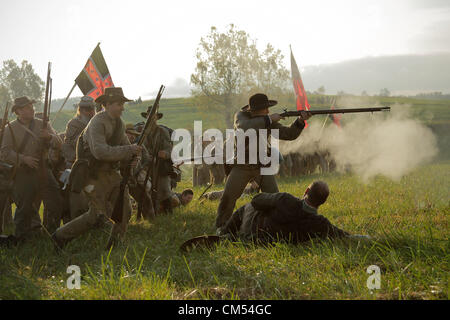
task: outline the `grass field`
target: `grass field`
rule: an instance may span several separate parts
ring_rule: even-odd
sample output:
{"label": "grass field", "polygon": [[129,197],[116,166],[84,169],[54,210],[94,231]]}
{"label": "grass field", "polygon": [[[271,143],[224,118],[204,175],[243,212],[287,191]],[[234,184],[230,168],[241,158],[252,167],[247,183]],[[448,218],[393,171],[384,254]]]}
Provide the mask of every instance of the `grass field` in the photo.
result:
{"label": "grass field", "polygon": [[[372,235],[376,241],[314,241],[297,246],[280,243],[267,247],[257,247],[243,243],[222,243],[213,251],[196,251],[184,255],[177,249],[184,240],[197,235],[213,233],[217,201],[201,204],[195,200],[185,208],[176,209],[172,216],[159,216],[151,222],[136,223],[133,216],[124,243],[110,252],[103,250],[108,237],[107,230],[97,229],[69,243],[63,255],[55,253],[52,243],[44,234],[19,247],[0,250],[0,299],[449,299],[449,264],[450,162],[446,161],[421,167],[396,182],[378,176],[366,185],[353,175],[329,174],[279,180],[279,189],[299,196],[311,181],[320,177],[329,183],[331,191],[329,199],[319,212],[329,218],[331,222],[351,233]],[[82,274],[81,289],[67,289],[66,282],[69,276],[66,272],[68,265],[79,265]],[[365,272],[371,264],[381,268],[381,289],[369,290],[365,284],[369,275]],[[179,189],[192,185],[189,177],[185,177]],[[249,201],[249,196],[238,200],[238,207]],[[201,188],[195,188],[196,196],[201,192]]]}

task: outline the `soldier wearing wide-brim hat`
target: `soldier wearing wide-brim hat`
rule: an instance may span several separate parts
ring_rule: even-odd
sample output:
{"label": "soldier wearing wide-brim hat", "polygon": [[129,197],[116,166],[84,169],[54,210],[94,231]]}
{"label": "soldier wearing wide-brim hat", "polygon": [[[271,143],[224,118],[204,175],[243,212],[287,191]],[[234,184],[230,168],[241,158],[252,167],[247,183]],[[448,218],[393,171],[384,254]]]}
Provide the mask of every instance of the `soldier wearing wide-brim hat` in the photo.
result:
{"label": "soldier wearing wide-brim hat", "polygon": [[45,211],[49,218],[44,222],[51,233],[59,226],[61,215],[62,199],[59,195],[59,186],[52,172],[48,167],[44,166],[45,170],[40,169],[44,165],[40,162],[49,160],[41,158],[45,143],[49,143],[51,149],[60,149],[62,142],[50,124],[45,128],[42,120],[36,117],[33,105],[35,101],[26,96],[15,98],[12,110],[17,116],[16,120],[12,121],[5,130],[1,151],[2,159],[9,164],[15,165],[17,169],[14,181],[12,195],[17,207],[14,220],[16,226],[15,235],[19,238],[27,238],[35,225],[40,227],[40,221],[38,210],[41,200],[36,201],[36,199],[43,199]]}
{"label": "soldier wearing wide-brim hat", "polygon": [[[110,219],[118,195],[122,178],[119,169],[121,164],[133,160],[132,167],[136,165],[138,159],[132,157],[141,155],[142,147],[130,143],[125,132],[125,125],[121,117],[124,107],[124,103],[131,100],[125,97],[121,87],[111,87],[105,89],[104,94],[97,98],[95,102],[103,105],[105,110],[96,114],[90,121],[79,138],[77,145],[77,157],[72,169],[70,179],[74,178],[71,187],[72,192],[81,192],[87,197],[89,204],[88,211],[61,227],[54,233],[53,238],[60,247],[69,241],[86,232],[100,222]],[[123,209],[121,222],[117,222],[112,226],[111,235],[108,244],[114,244],[125,232],[131,212],[131,206],[127,187],[125,188]],[[77,177],[84,177],[87,179],[74,179]]]}
{"label": "soldier wearing wide-brim hat", "polygon": [[127,102],[132,101],[124,96],[122,88],[118,87],[109,87],[107,88],[106,88],[104,93],[95,100],[96,103],[101,104],[105,106],[106,103],[123,102],[123,103]]}
{"label": "soldier wearing wide-brim hat", "polygon": [[[295,140],[300,134],[305,126],[304,121],[310,117],[307,113],[304,113],[289,126],[283,126],[279,122],[282,118],[279,113],[269,114],[269,108],[277,104],[277,100],[270,100],[264,93],[259,93],[252,95],[249,99],[249,103],[234,115],[234,130],[242,129],[245,133],[246,130],[253,129],[257,131],[261,129],[265,129],[267,134],[266,140],[268,145],[266,150],[270,150],[270,130],[279,129],[279,140]],[[233,211],[236,201],[241,195],[248,182],[253,179],[260,181],[260,187],[262,192],[274,193],[279,191],[274,175],[261,175],[261,169],[263,166],[258,160],[256,164],[249,164],[249,144],[246,140],[245,147],[246,164],[234,164],[227,178],[223,195],[218,206],[216,222],[216,227],[219,234],[221,229],[230,217]],[[258,141],[256,147],[257,151],[256,154],[259,155],[259,132],[256,133]]]}
{"label": "soldier wearing wide-brim hat", "polygon": [[18,108],[22,108],[29,105],[36,103],[36,100],[30,98],[26,96],[21,97],[15,98],[14,103],[11,109],[11,113],[14,113]]}

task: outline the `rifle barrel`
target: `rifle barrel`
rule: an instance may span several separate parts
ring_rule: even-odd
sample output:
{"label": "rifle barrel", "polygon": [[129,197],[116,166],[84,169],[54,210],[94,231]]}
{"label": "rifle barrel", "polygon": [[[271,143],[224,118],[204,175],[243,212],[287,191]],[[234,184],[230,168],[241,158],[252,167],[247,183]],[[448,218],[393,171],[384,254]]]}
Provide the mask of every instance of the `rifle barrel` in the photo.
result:
{"label": "rifle barrel", "polygon": [[47,125],[48,119],[47,120],[49,97],[49,91],[51,84],[51,79],[50,75],[51,71],[51,62],[48,63],[48,68],[46,81],[45,96],[44,102],[43,119],[43,127],[41,128],[45,129]]}
{"label": "rifle barrel", "polygon": [[[325,114],[333,114],[354,113],[371,112],[390,111],[390,107],[376,107],[374,108],[356,108],[336,109],[332,109],[310,110],[308,111],[304,110],[304,111],[312,115]],[[282,117],[299,116],[301,113],[301,111],[286,111],[280,114]]]}

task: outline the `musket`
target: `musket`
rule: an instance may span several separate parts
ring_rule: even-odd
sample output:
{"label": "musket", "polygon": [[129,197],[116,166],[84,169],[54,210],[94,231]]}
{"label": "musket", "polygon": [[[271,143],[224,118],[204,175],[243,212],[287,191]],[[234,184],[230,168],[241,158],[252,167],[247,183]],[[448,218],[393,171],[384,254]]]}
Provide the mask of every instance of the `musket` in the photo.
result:
{"label": "musket", "polygon": [[0,131],[0,149],[2,144],[5,128],[8,121],[9,106],[9,102],[8,101],[5,107],[4,114],[2,120]]}
{"label": "musket", "polygon": [[[138,204],[137,219],[139,220],[142,216],[142,211],[146,193],[146,186],[151,174],[152,175],[151,190],[151,194],[152,202],[155,214],[157,213],[159,204],[157,203],[158,173],[159,159],[157,153],[158,153],[159,145],[156,143],[152,144],[153,148],[152,150],[148,150],[152,157],[151,162],[147,170],[146,176],[143,183],[143,189],[142,193],[141,200]],[[154,136],[155,130],[157,127],[156,121],[159,108],[159,102],[165,88],[162,84],[152,106],[148,108],[147,113],[147,119],[143,130],[143,134],[139,137],[139,141],[144,142],[149,135]],[[144,133],[146,135],[144,138]]]}
{"label": "musket", "polygon": [[[112,213],[111,218],[114,222],[119,223],[122,221],[124,202],[124,198],[125,188],[128,183],[131,176],[131,164],[134,160],[134,156],[133,158],[127,165],[120,184],[119,193],[115,203],[114,209]],[[147,117],[147,119],[142,133],[139,137],[137,143],[138,147],[142,145],[152,131],[152,128],[157,127],[154,125],[152,125],[152,122],[156,122],[157,110],[162,93],[165,87],[162,85],[159,92],[154,104],[152,108]],[[146,184],[146,181],[144,181],[144,188]],[[108,247],[112,244],[110,243]]]}
{"label": "musket", "polygon": [[316,110],[288,111],[285,109],[283,113],[280,114],[281,117],[290,117],[299,116],[304,112],[311,115],[328,114],[360,113],[365,112],[371,112],[390,111],[390,107],[373,107],[369,108],[358,108],[336,109],[324,109]]}
{"label": "musket", "polygon": [[[42,129],[48,130],[49,122],[49,113],[51,98],[52,89],[51,68],[51,62],[49,62],[48,65],[45,93],[43,113],[42,120]],[[48,169],[48,156],[50,145],[50,141],[43,139],[41,140],[40,161],[40,173],[42,181],[44,188],[48,183],[47,171]],[[48,220],[47,211],[45,209],[43,219],[44,225],[47,225]]]}
{"label": "musket", "polygon": [[[42,123],[42,129],[48,129],[49,115],[49,98],[51,93],[51,89],[52,81],[50,76],[51,72],[51,62],[49,62],[48,67],[46,83],[44,103]],[[46,180],[46,176],[47,162],[49,145],[49,141],[43,140],[41,144],[40,167],[42,176],[45,182]]]}
{"label": "musket", "polygon": [[[0,188],[4,188],[3,192],[0,192],[0,234],[2,231],[3,215],[6,205],[9,201],[10,194],[12,186],[13,166],[9,164],[0,161],[0,176],[3,181],[0,181]],[[8,122],[9,103],[7,102],[1,124],[0,131],[0,151],[2,145],[4,133]],[[9,175],[9,179],[7,178]]]}
{"label": "musket", "polygon": [[198,200],[202,199],[202,198],[207,191],[212,187],[212,184],[210,183],[209,182],[207,186],[202,193],[198,198]]}

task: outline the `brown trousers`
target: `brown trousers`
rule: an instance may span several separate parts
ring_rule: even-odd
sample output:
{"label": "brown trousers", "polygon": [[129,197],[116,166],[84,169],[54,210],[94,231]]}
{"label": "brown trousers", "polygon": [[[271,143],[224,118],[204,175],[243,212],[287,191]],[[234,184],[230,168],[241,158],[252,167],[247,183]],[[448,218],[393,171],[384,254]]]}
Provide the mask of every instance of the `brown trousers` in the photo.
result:
{"label": "brown trousers", "polygon": [[[98,222],[106,217],[110,219],[114,206],[115,202],[119,193],[120,183],[122,178],[118,171],[109,169],[100,170],[96,179],[91,178],[83,191],[87,197],[89,205],[89,210],[68,223],[59,228],[56,232],[56,237],[60,239],[69,240],[76,238],[95,226]],[[113,224],[111,232],[111,238],[124,237],[131,214],[131,207],[128,190],[126,186],[124,197],[125,196],[123,215],[122,222]]]}

